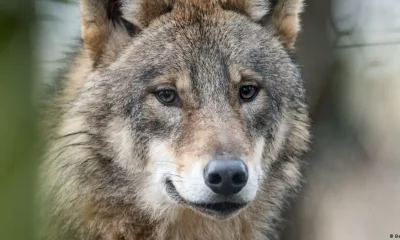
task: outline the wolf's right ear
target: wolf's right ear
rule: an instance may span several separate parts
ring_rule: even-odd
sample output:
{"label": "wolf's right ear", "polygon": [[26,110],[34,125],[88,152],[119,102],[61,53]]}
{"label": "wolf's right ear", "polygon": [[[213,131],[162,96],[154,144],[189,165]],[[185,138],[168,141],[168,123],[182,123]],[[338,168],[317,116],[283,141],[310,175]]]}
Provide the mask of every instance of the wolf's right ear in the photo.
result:
{"label": "wolf's right ear", "polygon": [[144,0],[81,0],[80,6],[81,12],[81,32],[85,51],[94,63],[94,65],[103,64],[107,64],[113,61],[119,52],[129,41],[133,36],[137,34],[154,19],[172,10],[169,0],[154,0],[150,1]]}
{"label": "wolf's right ear", "polygon": [[279,38],[285,48],[289,50],[293,49],[299,31],[301,27],[300,24],[300,16],[299,16],[303,9],[303,4],[304,0],[219,0],[221,3],[223,8],[242,13],[250,17],[254,21],[266,26],[271,26],[272,29]]}

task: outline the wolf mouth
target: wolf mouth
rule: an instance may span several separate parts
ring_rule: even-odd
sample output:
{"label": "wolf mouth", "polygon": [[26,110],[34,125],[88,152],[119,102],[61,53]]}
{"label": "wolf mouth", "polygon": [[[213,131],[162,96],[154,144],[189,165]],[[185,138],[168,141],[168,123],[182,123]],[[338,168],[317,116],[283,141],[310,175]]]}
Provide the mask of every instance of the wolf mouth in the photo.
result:
{"label": "wolf mouth", "polygon": [[220,217],[226,217],[231,215],[237,212],[241,209],[245,207],[248,203],[238,203],[226,201],[222,202],[215,202],[205,203],[191,202],[186,200],[177,192],[176,188],[171,179],[167,179],[165,183],[166,183],[166,189],[168,194],[176,201],[181,204],[185,204],[192,208],[208,215],[216,215]]}

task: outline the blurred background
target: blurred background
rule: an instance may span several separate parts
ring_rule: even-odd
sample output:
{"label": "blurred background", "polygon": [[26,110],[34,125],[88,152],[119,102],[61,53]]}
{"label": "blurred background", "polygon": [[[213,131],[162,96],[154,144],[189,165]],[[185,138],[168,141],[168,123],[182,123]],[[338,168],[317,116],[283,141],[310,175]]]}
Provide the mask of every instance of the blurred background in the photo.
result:
{"label": "blurred background", "polygon": [[[390,235],[400,234],[400,0],[306,0],[307,4],[303,16],[303,30],[299,38],[297,56],[307,87],[311,112],[313,137],[311,151],[306,157],[305,182],[303,190],[292,206],[285,212],[285,225],[282,240],[379,240],[390,239]],[[79,8],[75,0],[22,0],[4,1],[0,3],[0,206],[0,240],[15,239],[33,239],[34,220],[33,216],[34,172],[40,150],[35,147],[41,138],[35,128],[38,113],[37,100],[42,93],[44,83],[50,83],[65,63],[66,53],[70,52],[79,38]]]}

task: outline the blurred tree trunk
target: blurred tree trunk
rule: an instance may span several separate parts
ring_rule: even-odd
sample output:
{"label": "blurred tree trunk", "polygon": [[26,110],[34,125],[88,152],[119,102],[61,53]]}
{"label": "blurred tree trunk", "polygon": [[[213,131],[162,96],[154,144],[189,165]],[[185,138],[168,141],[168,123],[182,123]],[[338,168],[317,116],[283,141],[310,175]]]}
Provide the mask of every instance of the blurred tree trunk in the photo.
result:
{"label": "blurred tree trunk", "polygon": [[33,145],[36,140],[35,119],[35,110],[33,101],[34,67],[34,59],[32,50],[34,27],[34,1],[28,0],[20,0],[6,1],[2,0],[0,4],[0,240],[27,240],[34,239],[33,208],[35,156],[37,155]]}

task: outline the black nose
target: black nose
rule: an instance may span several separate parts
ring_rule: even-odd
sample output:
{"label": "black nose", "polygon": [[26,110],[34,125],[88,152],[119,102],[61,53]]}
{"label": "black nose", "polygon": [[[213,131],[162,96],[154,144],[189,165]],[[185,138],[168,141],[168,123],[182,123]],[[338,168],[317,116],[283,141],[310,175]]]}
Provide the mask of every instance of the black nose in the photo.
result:
{"label": "black nose", "polygon": [[209,162],[206,166],[204,170],[204,178],[206,185],[214,192],[226,196],[232,195],[237,193],[241,191],[246,184],[248,179],[248,170],[246,164],[240,160],[234,159],[232,160],[214,160]]}

